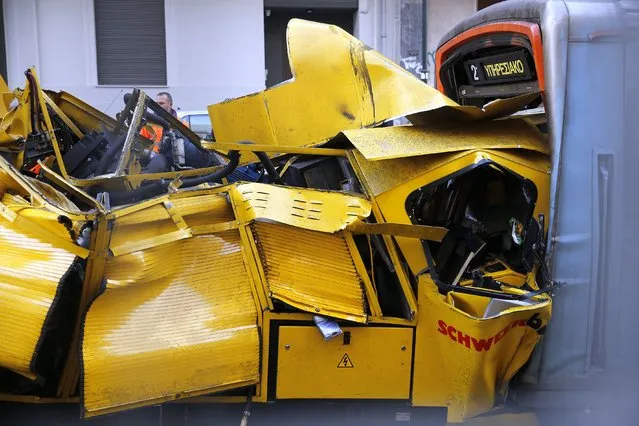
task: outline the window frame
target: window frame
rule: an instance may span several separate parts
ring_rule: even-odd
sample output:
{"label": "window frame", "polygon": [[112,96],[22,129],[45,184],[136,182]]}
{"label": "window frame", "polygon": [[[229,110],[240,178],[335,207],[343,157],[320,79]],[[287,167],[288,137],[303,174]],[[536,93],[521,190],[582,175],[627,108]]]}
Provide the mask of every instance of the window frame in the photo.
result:
{"label": "window frame", "polygon": [[175,26],[176,20],[171,12],[177,4],[177,0],[164,0],[164,8],[166,63],[166,84],[162,85],[152,84],[138,84],[134,85],[112,84],[99,84],[98,77],[97,50],[97,44],[95,14],[95,0],[81,0],[82,13],[83,19],[82,23],[85,42],[85,85],[98,88],[120,88],[125,87],[169,89],[178,76],[176,74],[177,70],[170,59],[176,50],[178,41],[177,38],[178,30]]}

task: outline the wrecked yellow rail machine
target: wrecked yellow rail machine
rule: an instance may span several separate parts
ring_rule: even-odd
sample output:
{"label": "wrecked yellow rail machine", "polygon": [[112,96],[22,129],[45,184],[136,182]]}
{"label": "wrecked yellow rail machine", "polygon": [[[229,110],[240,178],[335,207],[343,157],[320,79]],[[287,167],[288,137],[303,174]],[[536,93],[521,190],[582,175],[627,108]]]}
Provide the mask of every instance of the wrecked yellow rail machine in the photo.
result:
{"label": "wrecked yellow rail machine", "polygon": [[123,110],[113,119],[71,95],[41,89],[35,69],[27,69],[24,89],[3,89],[0,134],[0,342],[0,400],[30,402],[79,401],[84,418],[201,395],[219,401],[240,396],[258,403],[287,400],[395,400],[416,407],[448,407],[448,421],[458,422],[492,409],[505,398],[509,382],[529,359],[550,318],[552,285],[544,262],[550,183],[549,151],[545,135],[528,119],[511,116],[540,93],[493,101],[482,108],[459,105],[336,27],[294,19],[288,29],[289,55],[294,78],[275,87],[208,107],[215,134],[208,140],[201,139],[137,89],[125,96]]}

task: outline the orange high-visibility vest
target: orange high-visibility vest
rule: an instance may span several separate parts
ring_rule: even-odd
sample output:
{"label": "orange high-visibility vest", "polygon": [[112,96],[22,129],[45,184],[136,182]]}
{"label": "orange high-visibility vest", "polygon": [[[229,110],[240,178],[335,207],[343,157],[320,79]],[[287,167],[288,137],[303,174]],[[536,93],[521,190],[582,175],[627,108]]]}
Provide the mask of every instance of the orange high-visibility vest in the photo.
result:
{"label": "orange high-visibility vest", "polygon": [[[159,152],[160,144],[162,140],[163,134],[163,127],[158,125],[149,123],[149,124],[141,128],[140,135],[154,142],[153,149],[154,152]],[[184,120],[179,120],[187,127],[189,127],[187,122]]]}

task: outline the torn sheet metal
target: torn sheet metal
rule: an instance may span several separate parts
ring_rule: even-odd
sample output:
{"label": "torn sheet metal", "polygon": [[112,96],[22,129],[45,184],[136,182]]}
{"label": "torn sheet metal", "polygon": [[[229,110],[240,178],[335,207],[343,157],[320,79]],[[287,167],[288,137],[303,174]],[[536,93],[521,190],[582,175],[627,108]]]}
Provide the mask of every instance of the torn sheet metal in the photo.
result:
{"label": "torn sheet metal", "polygon": [[1,75],[0,78],[0,120],[7,113],[8,109],[6,104],[3,99],[4,98],[7,93],[8,95],[10,91],[7,84],[5,80]]}
{"label": "torn sheet metal", "polygon": [[478,120],[489,120],[507,117],[519,111],[539,97],[541,93],[531,93],[504,99],[497,99],[487,104],[481,109],[473,106],[447,105],[440,108],[428,109],[427,108],[419,112],[407,115],[407,119],[414,125],[427,125],[436,124],[440,122],[464,122],[465,126],[469,121]]}
{"label": "torn sheet metal", "polygon": [[[74,254],[39,239],[38,233],[22,229],[15,229],[4,216],[0,216],[0,342],[0,367],[7,368],[30,379],[35,379],[34,362],[49,315],[53,308],[64,277],[70,269],[75,259]],[[29,206],[26,202],[18,197],[5,194],[2,198],[2,205],[9,209]]]}
{"label": "torn sheet metal", "polygon": [[365,305],[364,292],[360,278],[353,263],[346,241],[342,235],[316,232],[283,225],[256,222],[252,227],[254,236],[265,274],[270,297],[281,301],[298,309],[316,314],[358,322],[365,323],[367,319]]}
{"label": "torn sheet metal", "polygon": [[197,234],[197,229],[204,227],[209,229],[215,225],[228,222],[234,219],[232,208],[223,194],[207,194],[197,196],[171,199],[118,217],[111,237],[110,248],[112,253],[117,256],[172,242],[181,239],[189,238]]}
{"label": "torn sheet metal", "polygon": [[353,234],[382,235],[386,235],[440,242],[443,240],[448,231],[445,227],[418,225],[409,225],[398,223],[369,223],[358,221],[348,226],[346,229]]}
{"label": "torn sheet metal", "polygon": [[254,94],[210,106],[209,111],[217,140],[228,142],[250,140],[256,143],[289,146],[306,146],[320,143],[330,138],[342,130],[372,126],[391,118],[417,112],[427,108],[437,108],[455,103],[387,58],[374,51],[338,27],[296,19],[289,21],[287,36],[291,69],[294,76],[293,80]]}
{"label": "torn sheet metal", "polygon": [[[0,124],[0,147],[9,147],[15,150],[20,150],[16,145],[16,141],[31,132],[30,115],[30,109],[29,90],[26,89],[18,94],[19,100],[18,105],[2,114]],[[8,94],[3,94],[3,98],[11,99],[16,97],[13,93]]]}
{"label": "torn sheet metal", "polygon": [[216,234],[199,236],[108,259],[106,267],[107,289],[89,308],[83,330],[82,355],[84,374],[84,409],[86,418],[122,410],[257,383],[259,376],[259,345],[257,325],[257,312],[242,254],[239,230]]}
{"label": "torn sheet metal", "polygon": [[230,187],[229,192],[230,197],[235,207],[237,218],[241,223],[246,223],[256,220],[266,220],[322,232],[337,232],[356,220],[368,217],[371,211],[371,203],[363,198],[342,193],[311,189],[291,188],[255,183],[248,183]]}
{"label": "torn sheet metal", "polygon": [[466,123],[463,127],[453,123],[444,123],[434,124],[427,127],[405,126],[386,127],[371,129],[344,130],[343,135],[358,149],[367,160],[377,160],[399,158],[447,153],[478,149],[522,149],[549,154],[549,148],[543,134],[537,129],[521,119],[508,119],[510,120]]}
{"label": "torn sheet metal", "polygon": [[374,126],[391,119],[406,116],[414,123],[432,122],[431,115],[438,120],[465,120],[490,119],[511,114],[539,94],[497,101],[483,109],[459,105],[432,87],[424,83],[392,61],[364,44],[338,27],[293,18],[289,23],[287,31],[288,52],[293,79],[263,91],[209,106],[209,111],[216,139],[225,142],[252,141],[256,143],[285,146],[307,146],[321,144],[345,129],[356,129]]}
{"label": "torn sheet metal", "polygon": [[365,187],[368,194],[375,196],[379,195],[393,188],[410,181],[415,178],[421,175],[444,165],[461,156],[466,155],[466,152],[448,153],[424,156],[399,158],[387,160],[373,161],[367,160],[358,150],[354,150],[349,153],[351,161],[360,180]]}
{"label": "torn sheet metal", "polygon": [[[413,382],[413,406],[448,406],[448,422],[461,422],[491,409],[497,400],[505,397],[508,384],[515,374],[528,360],[537,342],[541,339],[551,315],[551,298],[546,295],[536,296],[525,303],[513,303],[496,315],[486,318],[487,309],[492,298],[451,292],[444,297],[427,274],[419,278],[419,309],[415,352],[421,355],[415,358]],[[505,291],[520,294],[524,292],[517,289],[509,289]]]}
{"label": "torn sheet metal", "polygon": [[111,130],[116,126],[116,122],[113,118],[88,104],[67,92],[62,91],[56,92],[47,90],[43,92],[56,104],[59,109],[77,125],[82,132],[88,132],[92,130],[99,129],[102,124],[108,129]]}

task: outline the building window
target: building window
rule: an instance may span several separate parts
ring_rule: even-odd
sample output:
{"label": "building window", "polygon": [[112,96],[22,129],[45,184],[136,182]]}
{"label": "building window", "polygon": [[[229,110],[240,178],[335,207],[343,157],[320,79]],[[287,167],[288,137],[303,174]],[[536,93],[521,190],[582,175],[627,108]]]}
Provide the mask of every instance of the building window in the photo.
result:
{"label": "building window", "polygon": [[94,0],[98,85],[119,85],[132,86],[136,85],[163,86],[167,85],[165,18],[164,0]]}

